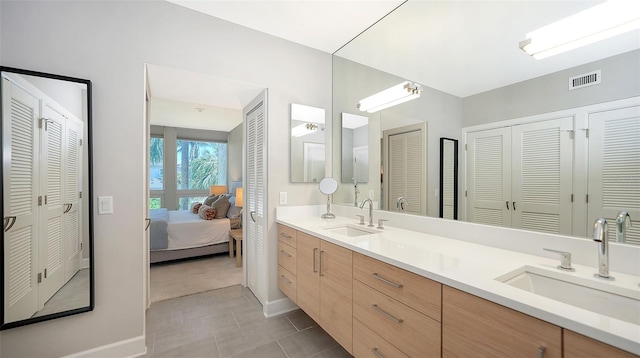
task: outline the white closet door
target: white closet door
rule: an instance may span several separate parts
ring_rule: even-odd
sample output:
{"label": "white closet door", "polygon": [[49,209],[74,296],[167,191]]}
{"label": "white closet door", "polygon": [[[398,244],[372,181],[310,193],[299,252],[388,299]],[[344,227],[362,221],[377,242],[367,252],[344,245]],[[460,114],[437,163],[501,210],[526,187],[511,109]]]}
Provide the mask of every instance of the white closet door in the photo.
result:
{"label": "white closet door", "polygon": [[246,250],[246,283],[260,302],[264,305],[267,299],[268,279],[268,263],[266,239],[266,213],[265,209],[266,201],[266,117],[267,113],[266,106],[266,90],[251,102],[244,110],[246,133],[246,146],[245,191],[245,205],[243,240]]}
{"label": "white closet door", "polygon": [[61,288],[64,282],[63,251],[62,237],[63,233],[63,219],[64,157],[64,134],[66,117],[45,101],[42,106],[43,118],[40,129],[41,137],[40,177],[43,179],[40,184],[41,188],[42,204],[40,208],[40,237],[39,241],[40,253],[40,271],[43,275],[38,299],[40,308]]}
{"label": "white closet door", "polygon": [[82,242],[81,235],[82,230],[81,209],[81,200],[80,195],[82,184],[80,179],[82,174],[82,149],[83,123],[79,120],[71,118],[66,120],[65,136],[65,164],[64,187],[64,196],[65,212],[63,217],[64,221],[63,241],[64,273],[64,283],[72,278],[80,268],[81,264],[82,254],[81,246]]}
{"label": "white closet door", "polygon": [[572,130],[573,117],[564,118],[520,125],[512,126],[512,201],[511,205],[512,221],[512,227],[530,230],[571,235],[572,208],[571,197],[572,192],[573,150]]}
{"label": "white closet door", "polygon": [[640,168],[640,106],[625,108],[589,114],[589,167],[588,234],[592,233],[592,224],[598,217],[605,217],[609,223],[609,238],[615,241],[615,218],[618,212],[623,210],[629,212],[632,220],[632,226],[627,229],[627,240],[631,243],[640,244]]}
{"label": "white closet door", "polygon": [[422,215],[427,215],[427,196],[426,189],[427,185],[426,170],[426,122],[385,132],[385,139],[387,146],[385,176],[387,192],[386,201],[388,211],[400,211],[397,207],[397,201],[399,197],[404,197],[408,204],[405,208],[404,212]]}
{"label": "white closet door", "polygon": [[507,127],[470,133],[467,134],[467,190],[468,194],[467,203],[467,219],[471,222],[507,227],[511,227],[511,129]]}
{"label": "white closet door", "polygon": [[[37,203],[39,172],[37,164],[38,143],[37,122],[40,115],[39,103],[37,99],[3,77],[2,82],[3,119],[2,128],[4,211],[5,226],[4,239],[4,315],[5,323],[29,318],[38,308],[37,294],[38,248],[38,208]],[[7,228],[7,220],[14,226]]]}

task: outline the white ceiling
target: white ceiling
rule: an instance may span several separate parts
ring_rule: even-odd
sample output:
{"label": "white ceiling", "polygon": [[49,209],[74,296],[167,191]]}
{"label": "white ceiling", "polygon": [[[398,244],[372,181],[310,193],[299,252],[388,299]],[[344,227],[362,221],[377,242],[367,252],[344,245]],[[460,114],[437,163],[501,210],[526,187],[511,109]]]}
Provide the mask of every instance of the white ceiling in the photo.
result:
{"label": "white ceiling", "polygon": [[[460,97],[464,97],[640,48],[640,30],[542,60],[535,60],[519,49],[518,45],[528,32],[594,5],[601,1],[566,0],[562,1],[438,1],[410,0],[403,4],[400,0],[312,1],[206,1],[167,0],[173,3],[263,32],[346,58]],[[152,96],[192,103],[239,109],[257,94],[255,87],[227,80],[208,77],[183,71],[150,66],[149,79]],[[380,19],[380,21],[343,48],[342,46]],[[401,4],[398,9],[384,16]]]}

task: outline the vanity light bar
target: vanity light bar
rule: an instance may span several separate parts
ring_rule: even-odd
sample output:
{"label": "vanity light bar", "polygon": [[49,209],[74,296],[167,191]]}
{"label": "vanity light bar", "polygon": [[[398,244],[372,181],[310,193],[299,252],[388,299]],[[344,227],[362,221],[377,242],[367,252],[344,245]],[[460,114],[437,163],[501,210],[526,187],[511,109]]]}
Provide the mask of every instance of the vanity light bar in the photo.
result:
{"label": "vanity light bar", "polygon": [[363,99],[358,102],[357,106],[360,111],[364,111],[372,113],[382,110],[413,99],[420,97],[421,90],[420,85],[407,81],[406,81]]}
{"label": "vanity light bar", "polygon": [[520,42],[519,47],[528,54],[539,60],[551,56],[593,43],[640,28],[640,1],[607,1],[531,32],[526,35],[526,39]]}

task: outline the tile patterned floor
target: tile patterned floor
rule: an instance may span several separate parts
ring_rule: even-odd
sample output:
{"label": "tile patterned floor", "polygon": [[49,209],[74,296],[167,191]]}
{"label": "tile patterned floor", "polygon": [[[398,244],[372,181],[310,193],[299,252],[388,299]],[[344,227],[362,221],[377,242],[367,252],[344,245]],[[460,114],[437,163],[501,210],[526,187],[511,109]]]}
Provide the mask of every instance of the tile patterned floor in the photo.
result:
{"label": "tile patterned floor", "polygon": [[346,358],[352,357],[343,349],[307,315],[299,310],[275,317],[265,318],[262,312],[262,307],[250,290],[239,285],[229,287],[164,301],[153,303],[147,313],[147,358],[169,358],[167,357],[194,358],[204,357],[213,358]]}

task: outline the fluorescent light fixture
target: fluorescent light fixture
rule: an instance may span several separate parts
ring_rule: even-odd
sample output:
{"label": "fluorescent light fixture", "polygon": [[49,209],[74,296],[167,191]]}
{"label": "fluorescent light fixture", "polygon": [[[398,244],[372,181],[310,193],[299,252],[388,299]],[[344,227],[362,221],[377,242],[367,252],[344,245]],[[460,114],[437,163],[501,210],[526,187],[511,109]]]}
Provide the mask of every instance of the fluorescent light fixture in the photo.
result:
{"label": "fluorescent light fixture", "polygon": [[372,113],[382,110],[413,99],[420,97],[421,90],[420,86],[408,81],[406,81],[395,86],[389,88],[359,101],[357,105],[360,111],[364,111]]}
{"label": "fluorescent light fixture", "polygon": [[297,126],[291,129],[291,135],[294,137],[300,137],[314,132],[318,129],[318,125],[315,123],[308,122],[310,123],[305,123]]}
{"label": "fluorescent light fixture", "polygon": [[520,42],[519,47],[524,51],[536,59],[541,59],[593,43],[640,28],[640,1],[614,1],[605,2],[543,27],[527,34],[525,40]]}

